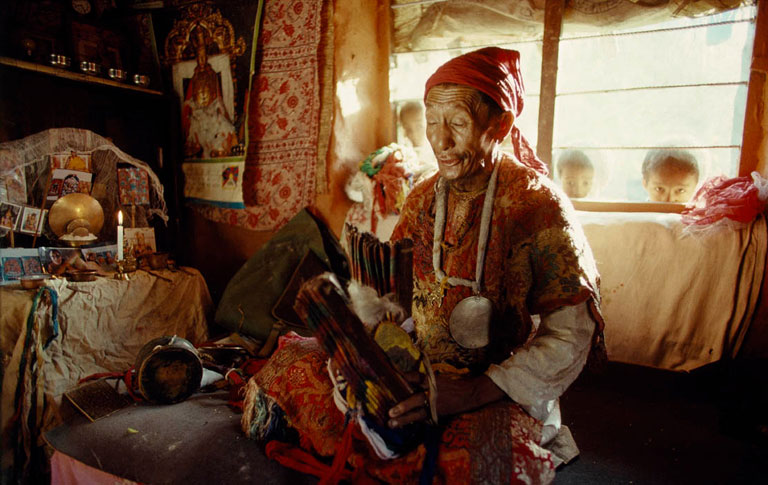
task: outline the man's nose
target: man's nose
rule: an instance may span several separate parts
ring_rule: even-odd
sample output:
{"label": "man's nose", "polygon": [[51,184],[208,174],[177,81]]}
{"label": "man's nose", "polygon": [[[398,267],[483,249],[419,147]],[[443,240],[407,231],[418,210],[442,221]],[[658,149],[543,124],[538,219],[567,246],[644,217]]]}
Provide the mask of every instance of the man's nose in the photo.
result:
{"label": "man's nose", "polygon": [[454,143],[449,130],[443,125],[434,130],[433,135],[430,140],[436,153],[442,152],[453,147]]}

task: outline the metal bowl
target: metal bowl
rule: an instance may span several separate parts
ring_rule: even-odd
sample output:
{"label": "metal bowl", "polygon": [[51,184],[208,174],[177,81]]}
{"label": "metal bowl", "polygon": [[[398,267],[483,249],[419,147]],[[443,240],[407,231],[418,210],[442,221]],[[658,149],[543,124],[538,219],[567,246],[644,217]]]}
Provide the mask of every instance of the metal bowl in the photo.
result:
{"label": "metal bowl", "polygon": [[81,61],[80,65],[80,69],[83,73],[91,75],[98,75],[100,72],[100,65],[93,62],[87,61]]}
{"label": "metal bowl", "polygon": [[21,276],[19,280],[22,288],[27,289],[35,289],[40,287],[44,285],[46,281],[51,277],[47,274],[36,274],[34,275],[29,275]]}
{"label": "metal bowl", "polygon": [[143,87],[147,87],[149,85],[150,81],[150,80],[149,76],[140,74],[135,74],[132,79],[133,83],[137,86]]}
{"label": "metal bowl", "polygon": [[121,69],[110,68],[108,71],[108,77],[116,81],[120,81],[121,82],[126,80],[127,76],[127,72]]}
{"label": "metal bowl", "polygon": [[164,269],[168,267],[168,253],[164,252],[156,252],[146,256],[150,267],[155,270]]}
{"label": "metal bowl", "polygon": [[58,54],[50,54],[49,61],[52,66],[64,68],[68,68],[71,64],[71,59],[70,57]]}
{"label": "metal bowl", "polygon": [[77,270],[75,271],[69,271],[65,272],[65,276],[68,281],[77,282],[84,282],[95,281],[99,272],[95,270]]}

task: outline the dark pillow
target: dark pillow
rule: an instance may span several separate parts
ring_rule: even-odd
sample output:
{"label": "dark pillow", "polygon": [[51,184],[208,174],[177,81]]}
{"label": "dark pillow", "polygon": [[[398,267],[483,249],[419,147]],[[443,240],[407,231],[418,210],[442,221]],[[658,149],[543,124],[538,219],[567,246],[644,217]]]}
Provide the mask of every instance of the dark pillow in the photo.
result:
{"label": "dark pillow", "polygon": [[[333,271],[343,279],[349,278],[346,259],[337,239],[324,224],[313,216],[307,209],[303,209],[281,229],[241,267],[228,284],[219,303],[215,316],[215,322],[226,329],[247,335],[264,342],[271,336],[276,337],[273,327],[277,326],[279,331],[295,330],[305,335],[309,332],[293,325],[287,327],[274,316],[272,310],[285,292],[289,282],[307,253],[311,251],[322,264],[312,264],[313,272]],[[315,275],[301,275],[305,277]]]}

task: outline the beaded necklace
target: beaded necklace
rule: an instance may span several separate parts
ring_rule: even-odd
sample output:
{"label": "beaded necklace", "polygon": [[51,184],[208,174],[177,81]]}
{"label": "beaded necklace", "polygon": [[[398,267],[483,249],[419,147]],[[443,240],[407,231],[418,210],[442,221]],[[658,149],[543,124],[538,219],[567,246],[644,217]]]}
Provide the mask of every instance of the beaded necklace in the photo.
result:
{"label": "beaded necklace", "polygon": [[486,298],[480,295],[484,268],[484,261],[489,237],[494,198],[500,162],[496,162],[486,192],[481,217],[474,281],[446,275],[441,266],[447,207],[447,183],[442,177],[438,179],[436,198],[436,211],[433,238],[432,262],[435,275],[440,284],[443,297],[447,286],[466,286],[471,288],[474,294],[458,303],[450,315],[449,325],[451,334],[458,344],[467,348],[479,348],[488,344],[490,323],[492,312],[492,303]]}

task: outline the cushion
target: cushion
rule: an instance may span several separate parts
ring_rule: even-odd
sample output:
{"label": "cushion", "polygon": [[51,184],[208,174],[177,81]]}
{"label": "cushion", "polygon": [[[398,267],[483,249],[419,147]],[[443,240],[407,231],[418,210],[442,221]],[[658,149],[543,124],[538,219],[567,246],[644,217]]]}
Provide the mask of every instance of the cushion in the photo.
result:
{"label": "cushion", "polygon": [[[348,276],[345,256],[337,240],[324,224],[315,218],[305,207],[284,226],[240,268],[228,284],[219,303],[215,316],[215,322],[226,329],[247,335],[259,340],[266,340],[278,320],[271,311],[285,291],[291,278],[308,251],[312,251],[323,264],[314,267],[335,272],[343,278]],[[292,328],[306,334],[307,330]]]}

